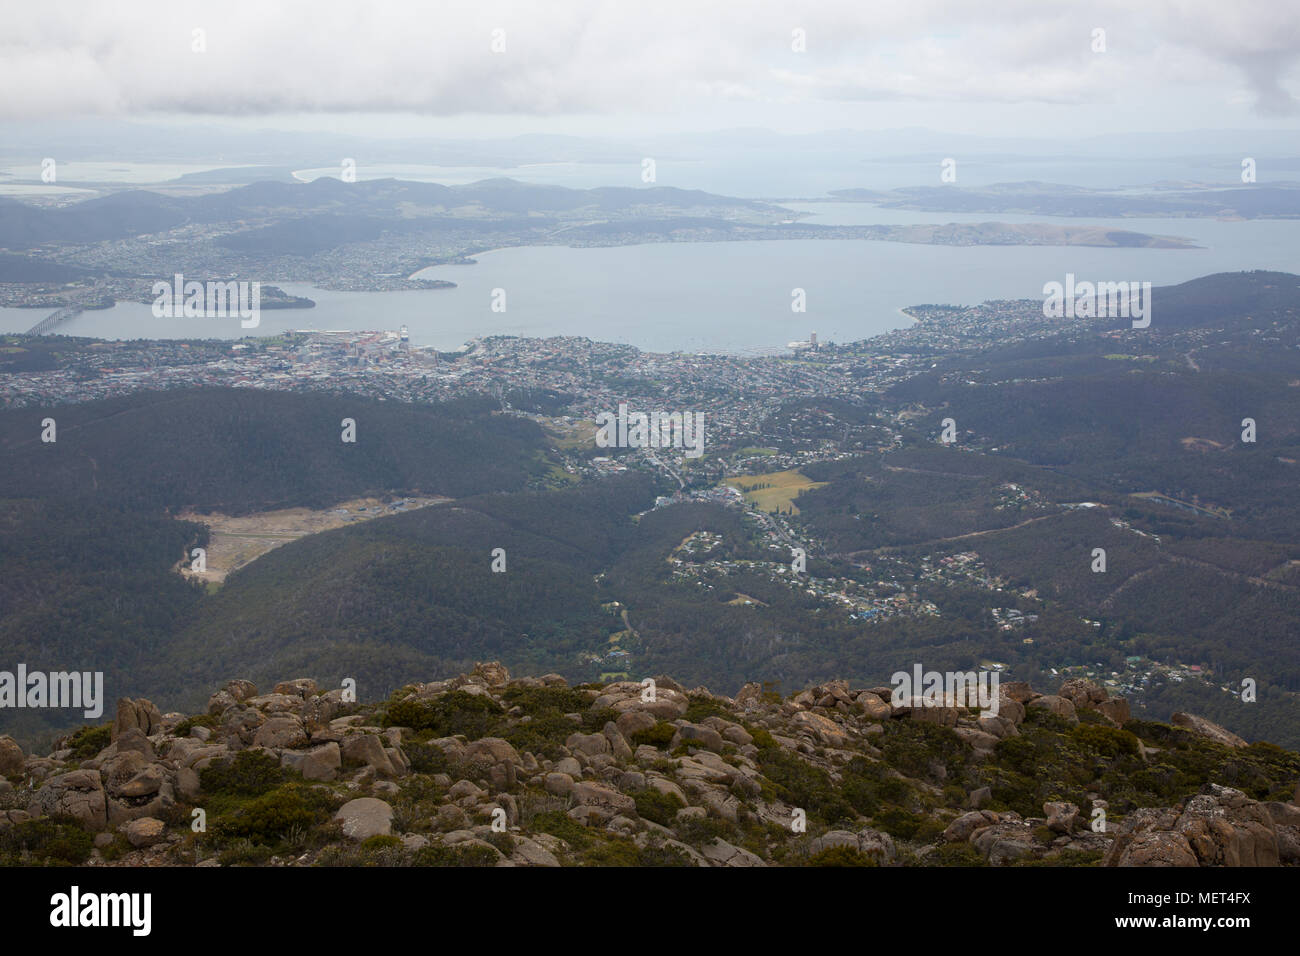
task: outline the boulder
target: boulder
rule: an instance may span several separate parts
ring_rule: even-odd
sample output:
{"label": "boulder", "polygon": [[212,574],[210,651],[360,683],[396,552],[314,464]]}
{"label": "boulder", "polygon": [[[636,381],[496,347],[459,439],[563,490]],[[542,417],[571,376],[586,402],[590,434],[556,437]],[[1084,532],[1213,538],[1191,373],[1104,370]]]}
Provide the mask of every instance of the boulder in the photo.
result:
{"label": "boulder", "polygon": [[1021,821],[1001,821],[990,826],[979,829],[970,837],[970,843],[993,865],[998,865],[1028,856],[1038,855],[1040,847],[1034,837],[1032,828],[1028,824]]}
{"label": "boulder", "polygon": [[465,748],[464,759],[487,764],[493,764],[505,762],[517,766],[522,766],[522,761],[516,749],[507,741],[501,738],[482,738],[471,743]]}
{"label": "boulder", "polygon": [[1205,738],[1232,748],[1243,748],[1249,745],[1245,740],[1213,722],[1195,715],[1175,711],[1171,718],[1171,723],[1192,733]]}
{"label": "boulder", "polygon": [[1122,844],[1122,849],[1117,852],[1121,840],[1117,838],[1104,861],[1104,865],[1121,866],[1196,867],[1198,862],[1187,841],[1181,834],[1165,831],[1153,831],[1133,835]]}
{"label": "boulder", "polygon": [[619,731],[626,739],[630,739],[637,733],[654,727],[658,722],[657,718],[648,712],[640,711],[625,711],[619,715],[615,722]]}
{"label": "boulder", "polygon": [[982,810],[976,810],[961,815],[951,822],[943,834],[943,839],[948,842],[967,842],[976,831],[993,825],[998,822],[998,815],[992,811]]}
{"label": "boulder", "polygon": [[977,720],[978,726],[981,731],[998,739],[1020,735],[1016,723],[1007,717],[1000,714],[996,716],[990,715],[981,715]]}
{"label": "boulder", "polygon": [[139,729],[146,737],[161,731],[162,715],[154,704],[146,699],[138,699],[120,698],[117,702],[116,716],[110,734],[110,739],[115,740],[127,729]]}
{"label": "boulder", "polygon": [[11,736],[5,735],[0,737],[0,776],[20,773],[23,769],[25,762],[25,756],[21,748]]}
{"label": "boulder", "polygon": [[546,774],[543,789],[556,796],[567,796],[572,792],[575,782],[573,777],[567,773],[553,772]]}
{"label": "boulder", "polygon": [[506,667],[499,662],[477,662],[471,676],[480,678],[484,686],[491,688],[502,688],[510,683],[510,676]]}
{"label": "boulder", "polygon": [[240,679],[234,679],[226,682],[226,684],[209,698],[207,713],[220,716],[228,707],[251,698],[257,695],[257,688],[252,682]]}
{"label": "boulder", "polygon": [[585,781],[575,782],[570,793],[570,807],[593,807],[610,812],[611,816],[618,814],[635,814],[635,799],[603,784]]}
{"label": "boulder", "polygon": [[144,817],[128,822],[118,829],[133,847],[140,848],[151,846],[163,840],[166,836],[166,826],[162,821],[152,817]]}
{"label": "boulder", "polygon": [[1090,708],[1108,698],[1108,693],[1103,687],[1089,680],[1076,678],[1065,681],[1056,694],[1071,701],[1077,709]]}
{"label": "boulder", "polygon": [[1282,849],[1275,822],[1267,807],[1234,789],[1212,784],[1176,808],[1145,808],[1134,811],[1124,820],[1103,862],[1106,866],[1276,866],[1281,863]]}
{"label": "boulder", "polygon": [[714,866],[739,867],[760,867],[767,865],[761,858],[749,851],[731,844],[717,837],[710,843],[701,848],[700,853]]}
{"label": "boulder", "polygon": [[844,846],[863,853],[882,865],[894,859],[896,855],[896,848],[892,837],[880,831],[865,828],[861,831],[833,830],[811,840],[809,844],[809,855],[815,855],[833,847]]}
{"label": "boulder", "polygon": [[619,713],[642,712],[664,720],[673,720],[684,716],[689,703],[685,694],[665,684],[656,683],[654,700],[643,700],[643,687],[639,682],[623,681],[607,685],[591,705],[591,710],[612,709]]}
{"label": "boulder", "polygon": [[99,771],[79,769],[52,777],[37,791],[33,803],[45,816],[68,815],[77,820],[88,829],[102,829],[108,822],[106,799]]}
{"label": "boulder", "polygon": [[869,720],[884,721],[891,717],[893,709],[890,704],[874,693],[868,691],[864,691],[859,693],[854,702]]}
{"label": "boulder", "polygon": [[999,694],[1004,697],[1025,705],[1035,698],[1041,696],[1026,682],[1018,681],[1000,683]]}
{"label": "boulder", "polygon": [[295,696],[302,699],[306,699],[319,693],[316,682],[308,677],[278,683],[273,689],[273,693],[279,695]]}
{"label": "boulder", "polygon": [[938,702],[930,703],[922,696],[914,696],[910,700],[891,706],[891,716],[895,719],[907,719],[949,727],[956,727],[959,715],[957,707]]}
{"label": "boulder", "polygon": [[1008,720],[1017,726],[1024,722],[1026,711],[1026,705],[1016,699],[1000,694],[999,699],[999,705],[997,717]]}
{"label": "boulder", "polygon": [[301,719],[294,714],[285,714],[270,717],[254,732],[252,745],[273,749],[294,749],[308,745],[308,735]]}
{"label": "boulder", "polygon": [[384,750],[380,738],[374,734],[364,733],[348,734],[342,741],[340,748],[342,761],[351,764],[358,764],[372,768],[378,774],[390,777],[397,776],[396,771]]}
{"label": "boulder", "polygon": [[342,764],[341,748],[338,743],[330,741],[305,751],[285,751],[281,757],[282,766],[298,771],[306,780],[327,781],[335,779]]}
{"label": "boulder", "polygon": [[1028,706],[1032,709],[1044,709],[1061,717],[1070,722],[1078,722],[1075,705],[1068,699],[1055,695],[1044,695],[1035,698],[1029,702]]}
{"label": "boulder", "polygon": [[735,696],[733,703],[737,710],[746,711],[761,709],[763,703],[762,699],[763,689],[761,684],[757,682],[746,682]]}
{"label": "boulder", "polygon": [[570,735],[565,741],[565,745],[569,750],[589,756],[610,753],[610,741],[602,734],[575,734]]}
{"label": "boulder", "polygon": [[561,864],[554,854],[538,843],[528,838],[516,836],[510,858],[516,865],[535,867],[559,867]]}
{"label": "boulder", "polygon": [[1096,710],[1118,725],[1122,725],[1128,722],[1131,718],[1130,706],[1126,698],[1118,697],[1111,697],[1096,704]]}
{"label": "boulder", "polygon": [[1046,818],[1046,826],[1054,832],[1065,834],[1071,833],[1076,827],[1078,823],[1079,809],[1077,805],[1067,802],[1049,802],[1044,804],[1043,808]]}
{"label": "boulder", "polygon": [[723,752],[723,738],[718,731],[710,727],[699,724],[684,723],[679,725],[673,739],[668,746],[670,751],[679,746],[686,745],[707,750],[716,753]]}
{"label": "boulder", "polygon": [[340,807],[334,817],[334,822],[340,824],[345,837],[360,842],[377,835],[390,835],[393,809],[387,802],[376,798],[366,797],[352,800]]}

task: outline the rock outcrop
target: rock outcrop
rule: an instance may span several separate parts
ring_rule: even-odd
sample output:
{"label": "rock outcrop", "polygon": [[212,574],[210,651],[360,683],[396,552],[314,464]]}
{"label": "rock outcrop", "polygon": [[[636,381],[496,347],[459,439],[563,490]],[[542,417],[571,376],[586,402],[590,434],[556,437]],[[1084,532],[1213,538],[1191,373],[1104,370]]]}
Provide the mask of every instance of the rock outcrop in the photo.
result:
{"label": "rock outcrop", "polygon": [[[1088,681],[1068,680],[1052,695],[1017,682],[1002,683],[996,714],[918,697],[895,704],[889,687],[856,688],[831,680],[784,698],[749,683],[732,699],[665,678],[573,687],[557,675],[514,679],[500,663],[484,663],[456,678],[406,686],[386,701],[359,704],[307,677],[282,681],[265,694],[247,680],[230,680],[213,694],[203,715],[163,714],[148,700],[120,699],[104,748],[87,758],[85,746],[63,740],[49,757],[27,756],[14,740],[0,736],[0,830],[49,822],[91,831],[101,864],[186,863],[207,866],[238,862],[547,866],[581,863],[744,867],[814,863],[892,866],[953,862],[1010,865],[1036,861],[1118,866],[1264,866],[1300,864],[1300,807],[1293,801],[1257,799],[1208,779],[1174,806],[1133,806],[1125,786],[1084,793],[1075,781],[1110,772],[1120,760],[1139,771],[1162,759],[1169,727],[1144,740],[1133,733],[1127,702]],[[1247,743],[1207,720],[1176,714],[1192,745],[1251,759]],[[1261,794],[1289,793],[1294,784],[1272,755],[1253,770]],[[1059,752],[1093,769],[1044,781],[1043,759]],[[190,829],[191,819],[212,809],[206,828]],[[1032,802],[1016,786],[1042,794]]]}

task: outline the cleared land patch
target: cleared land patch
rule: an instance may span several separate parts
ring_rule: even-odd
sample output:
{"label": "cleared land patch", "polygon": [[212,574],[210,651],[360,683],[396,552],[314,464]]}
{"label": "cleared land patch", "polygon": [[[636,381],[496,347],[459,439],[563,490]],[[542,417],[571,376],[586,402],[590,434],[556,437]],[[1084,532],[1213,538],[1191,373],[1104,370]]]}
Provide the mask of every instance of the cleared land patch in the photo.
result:
{"label": "cleared land patch", "polygon": [[794,515],[800,513],[793,501],[801,491],[824,487],[826,483],[813,481],[796,469],[750,476],[736,476],[725,479],[724,484],[734,487],[742,492],[747,501],[764,511],[791,510]]}
{"label": "cleared land patch", "polygon": [[194,572],[184,562],[176,568],[182,575],[199,579],[212,584],[221,584],[229,573],[250,563],[271,550],[297,538],[390,514],[413,510],[452,500],[444,497],[398,497],[386,500],[368,497],[350,500],[322,510],[303,508],[284,509],[234,517],[218,513],[206,514],[187,512],[180,514],[180,518],[201,523],[208,527],[210,536],[206,551],[206,572]]}

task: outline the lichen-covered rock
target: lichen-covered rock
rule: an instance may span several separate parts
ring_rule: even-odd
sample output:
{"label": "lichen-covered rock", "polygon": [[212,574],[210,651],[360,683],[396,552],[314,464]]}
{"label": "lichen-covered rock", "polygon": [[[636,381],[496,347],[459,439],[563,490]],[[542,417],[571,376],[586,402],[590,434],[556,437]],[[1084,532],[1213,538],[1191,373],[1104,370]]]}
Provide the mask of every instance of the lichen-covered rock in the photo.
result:
{"label": "lichen-covered rock", "polygon": [[1277,866],[1282,862],[1276,824],[1267,808],[1234,789],[1211,784],[1204,792],[1186,800],[1181,808],[1153,808],[1135,810],[1125,820],[1103,862],[1110,866]]}
{"label": "lichen-covered rock", "polygon": [[89,829],[102,829],[108,822],[106,799],[100,774],[97,770],[82,770],[78,769],[52,777],[36,793],[32,806],[45,816],[67,815],[75,819]]}
{"label": "lichen-covered rock", "polygon": [[1055,695],[1044,695],[1032,699],[1027,706],[1032,709],[1044,709],[1073,723],[1078,721],[1075,705],[1069,699]]}
{"label": "lichen-covered rock", "polygon": [[162,841],[166,835],[166,826],[162,821],[151,817],[144,817],[130,821],[119,828],[123,835],[133,847],[140,848],[151,846]]}
{"label": "lichen-covered rock", "polygon": [[340,824],[344,836],[354,841],[361,842],[373,836],[383,836],[390,835],[393,812],[392,806],[386,802],[376,798],[365,797],[352,800],[344,804],[334,815],[334,822]]}

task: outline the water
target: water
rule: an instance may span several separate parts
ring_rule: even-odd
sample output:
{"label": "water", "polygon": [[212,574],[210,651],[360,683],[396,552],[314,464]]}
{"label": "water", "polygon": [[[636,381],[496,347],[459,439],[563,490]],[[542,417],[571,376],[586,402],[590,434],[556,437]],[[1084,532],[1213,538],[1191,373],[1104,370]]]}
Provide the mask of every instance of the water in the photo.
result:
{"label": "water", "polygon": [[[1095,225],[1191,238],[1205,249],[1179,250],[1009,246],[952,247],[884,242],[811,240],[651,244],[613,248],[519,247],[479,254],[477,265],[432,266],[420,275],[455,281],[456,289],[398,292],[331,292],[300,284],[283,284],[284,291],[316,300],[315,310],[263,311],[259,329],[242,331],[238,319],[156,319],[146,303],[122,303],[109,310],[87,312],[60,327],[65,334],[110,338],[237,338],[246,334],[268,335],[292,328],[343,329],[394,329],[406,324],[414,344],[454,350],[473,337],[495,334],[531,336],[579,335],[655,351],[772,352],[817,330],[821,341],[848,342],[911,324],[898,309],[921,303],[975,304],[990,298],[1041,298],[1043,284],[1073,272],[1080,280],[1149,281],[1159,287],[1211,273],[1249,269],[1300,270],[1300,222],[1259,220],[1242,222],[1181,219],[1066,219],[1020,215],[1005,220]],[[988,221],[997,216],[881,210],[863,203],[809,203],[790,206],[815,213],[808,222],[845,223]],[[39,310],[0,309],[0,331],[25,331],[49,313]],[[791,312],[791,290],[806,290],[807,313]],[[491,312],[493,289],[505,289],[507,312]]]}

